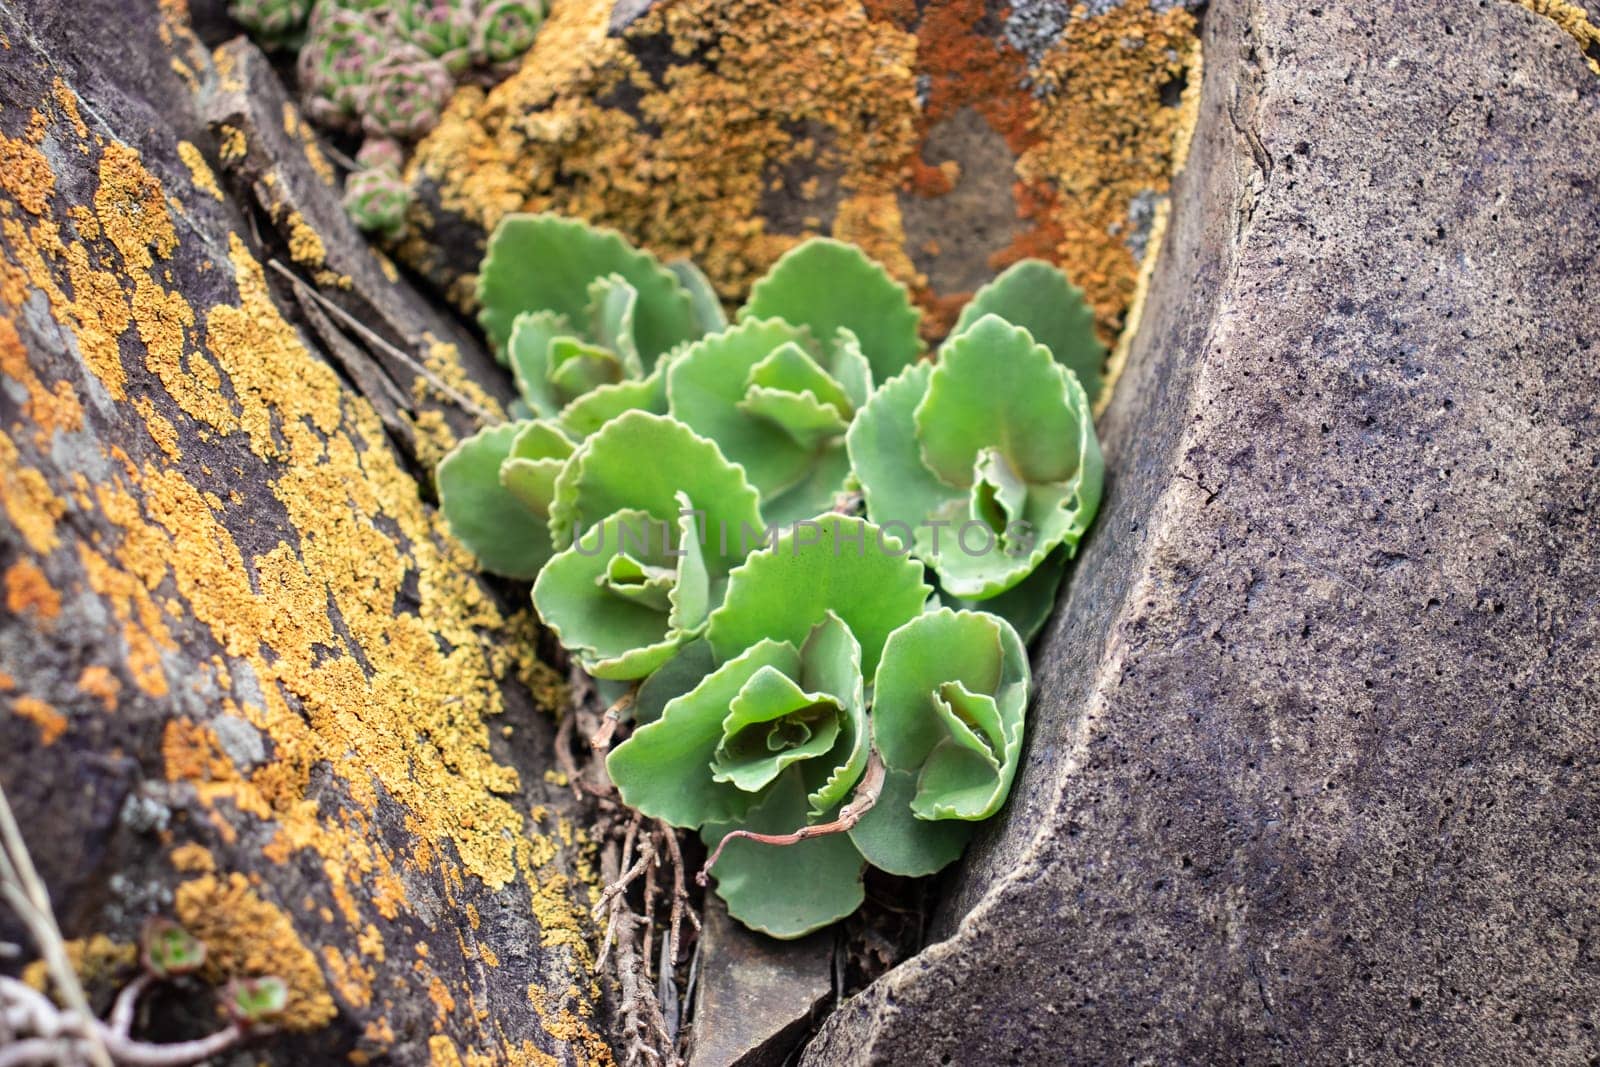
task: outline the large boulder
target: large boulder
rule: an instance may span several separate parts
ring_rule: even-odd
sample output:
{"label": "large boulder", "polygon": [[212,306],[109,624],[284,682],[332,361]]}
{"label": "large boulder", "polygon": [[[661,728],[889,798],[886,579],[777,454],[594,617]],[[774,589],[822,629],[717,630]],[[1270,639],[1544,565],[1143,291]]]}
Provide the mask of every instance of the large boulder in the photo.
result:
{"label": "large boulder", "polygon": [[[568,794],[546,780],[557,686],[535,659],[526,602],[484,582],[444,529],[413,471],[473,420],[455,400],[487,357],[355,239],[300,119],[283,99],[242,92],[258,62],[236,48],[213,59],[185,24],[182,2],[0,2],[0,762],[0,776],[91,990],[100,999],[130,977],[125,964],[146,915],[174,915],[208,944],[208,980],[270,971],[291,985],[285,1030],[251,1054],[278,1063],[609,1062],[587,910],[592,879]],[[215,1028],[210,1004],[154,1003],[153,1025],[168,1038]],[[372,332],[364,334],[310,292],[321,288]],[[0,941],[25,941],[9,909],[0,909]],[[496,396],[477,390],[471,409],[495,409]]]}
{"label": "large boulder", "polygon": [[1600,243],[1600,81],[1584,54],[1571,5],[1452,0],[1423,4],[1309,4],[1216,0],[1205,17],[1205,85],[1193,153],[1175,186],[1171,228],[1123,378],[1103,422],[1109,493],[1054,624],[1042,642],[1026,762],[1007,811],[955,874],[935,944],[846,1004],[808,1049],[809,1064],[1067,1062],[1589,1062],[1599,1049],[1600,747],[1595,684],[1600,677],[1600,300],[1593,260]]}

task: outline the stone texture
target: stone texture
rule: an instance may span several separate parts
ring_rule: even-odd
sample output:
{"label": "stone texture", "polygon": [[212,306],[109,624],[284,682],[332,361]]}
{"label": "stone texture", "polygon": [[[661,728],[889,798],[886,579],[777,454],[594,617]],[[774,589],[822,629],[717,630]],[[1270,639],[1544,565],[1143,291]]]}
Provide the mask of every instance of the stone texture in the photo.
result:
{"label": "stone texture", "polygon": [[793,943],[753,936],[735,923],[718,897],[707,896],[700,947],[702,967],[694,1005],[693,1037],[687,1067],[783,1067],[803,1041],[817,1017],[825,1011],[833,995],[834,936],[831,931],[818,932]]}
{"label": "stone texture", "polygon": [[1599,1052],[1600,704],[1600,518],[1600,313],[1593,260],[1600,243],[1600,80],[1553,22],[1505,0],[1388,5],[1215,1],[1205,16],[1205,87],[1193,153],[1175,185],[1173,217],[1125,375],[1103,420],[1109,492],[1057,619],[1042,642],[1027,758],[1007,810],[964,861],[932,946],[848,1002],[807,1049],[807,1064],[1069,1062],[1591,1062]]}
{"label": "stone texture", "polygon": [[[568,793],[549,785],[551,676],[534,662],[524,592],[486,584],[446,534],[413,470],[470,423],[398,363],[317,321],[265,262],[278,257],[388,339],[454,379],[488,358],[403,281],[391,281],[337,213],[336,192],[305,149],[298,119],[246,49],[213,56],[191,33],[180,2],[0,0],[0,775],[94,992],[101,999],[128,976],[119,967],[146,914],[174,914],[208,942],[213,980],[231,973],[280,973],[293,990],[285,1031],[249,1050],[252,1062],[608,1062],[587,910],[587,868]],[[169,1039],[216,1026],[204,997],[154,999],[154,1028]],[[12,916],[0,908],[0,942],[23,940]]]}
{"label": "stone texture", "polygon": [[929,337],[942,336],[973,287],[1025,255],[1072,261],[1109,341],[1133,294],[1139,263],[1122,238],[1133,198],[1166,194],[1177,88],[1197,58],[1192,16],[1180,6],[1156,10],[1145,0],[1098,4],[1094,15],[1066,0],[1039,0],[1012,12],[981,0],[659,0],[570,0],[556,6],[521,69],[487,94],[471,88],[457,94],[438,128],[420,143],[408,173],[420,201],[411,216],[415,234],[396,254],[465,307],[487,231],[508,211],[552,209],[612,226],[663,255],[691,255],[734,303],[775,258],[807,236],[821,233],[857,242],[906,283],[926,310]]}

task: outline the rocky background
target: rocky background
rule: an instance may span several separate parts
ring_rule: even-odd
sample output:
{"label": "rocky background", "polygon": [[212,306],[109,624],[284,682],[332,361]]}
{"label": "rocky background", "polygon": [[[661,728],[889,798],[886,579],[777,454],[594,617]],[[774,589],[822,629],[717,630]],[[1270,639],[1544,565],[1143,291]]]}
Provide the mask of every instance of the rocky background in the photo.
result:
{"label": "rocky background", "polygon": [[[562,0],[521,70],[493,89],[464,88],[411,160],[412,236],[392,249],[369,250],[338,209],[338,174],[263,55],[231,36],[220,1],[0,0],[0,771],[91,991],[103,1001],[126,977],[140,921],[175,914],[212,947],[211,976],[272,970],[294,991],[287,1031],[248,1051],[263,1062],[609,1063],[618,1044],[611,988],[595,974],[594,849],[552,751],[562,679],[541,661],[524,589],[482,581],[432,509],[428,471],[457,436],[498,415],[507,386],[462,322],[484,233],[505,211],[551,207],[615,226],[663,254],[694,254],[730,300],[780,252],[813,231],[859,241],[913,287],[935,335],[970,289],[1025,254],[1058,260],[1089,293],[1121,378],[1102,420],[1109,494],[1040,656],[1027,759],[1008,809],[945,882],[927,948],[834,1010],[826,947],[773,951],[707,919],[717,958],[696,1025],[698,1063],[781,1061],[800,1041],[810,1063],[1507,1061],[1584,1062],[1599,1054],[1597,760],[1600,323],[1593,264],[1600,233],[1600,12],[1560,0],[1451,0],[1412,6],[1217,0],[1201,13],[1171,2]],[[166,1037],[210,1029],[208,1006],[170,998],[152,1011]]]}

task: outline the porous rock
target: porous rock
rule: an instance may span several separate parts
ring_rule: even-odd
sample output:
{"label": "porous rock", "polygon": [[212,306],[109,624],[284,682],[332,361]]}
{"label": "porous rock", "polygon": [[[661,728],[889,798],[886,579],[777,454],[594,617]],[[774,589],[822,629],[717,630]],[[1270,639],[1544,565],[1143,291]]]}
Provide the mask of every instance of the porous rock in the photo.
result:
{"label": "porous rock", "polygon": [[1172,221],[1125,372],[1103,421],[1109,492],[1054,622],[1041,643],[1027,754],[1007,809],[964,860],[931,946],[846,1004],[808,1048],[805,1063],[1590,1062],[1597,1052],[1600,855],[1599,602],[1600,318],[1593,250],[1600,245],[1600,80],[1554,19],[1506,0],[1387,5],[1215,1],[1205,17],[1205,81],[1193,152],[1175,185]]}

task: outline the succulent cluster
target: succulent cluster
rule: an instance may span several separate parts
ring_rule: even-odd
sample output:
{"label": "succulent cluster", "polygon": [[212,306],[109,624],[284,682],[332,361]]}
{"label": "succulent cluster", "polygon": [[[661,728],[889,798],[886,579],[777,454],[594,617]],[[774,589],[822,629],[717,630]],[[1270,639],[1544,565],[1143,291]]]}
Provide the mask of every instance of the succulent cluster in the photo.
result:
{"label": "succulent cluster", "polygon": [[632,734],[609,754],[607,769],[627,805],[720,844],[713,873],[732,916],[778,937],[800,936],[856,909],[867,864],[900,875],[930,874],[956,859],[974,827],[1004,803],[1019,759],[1030,680],[1025,644],[1047,618],[1068,561],[1098,508],[1103,468],[1089,409],[1104,359],[1082,296],[1055,267],[1032,260],[1014,266],[978,293],[933,361],[922,360],[918,314],[905,289],[850,244],[815,238],[788,252],[757,284],[731,327],[705,279],[688,263],[663,264],[612,233],[550,215],[507,217],[493,233],[479,279],[483,327],[518,385],[517,421],[485,430],[455,448],[438,469],[441,505],[454,531],[490,571],[531,580],[538,615],[592,676],[634,687]]}
{"label": "succulent cluster", "polygon": [[[531,46],[546,13],[545,0],[230,0],[229,13],[267,49],[298,49],[297,66],[305,111],[315,123],[332,130],[394,142],[415,141],[435,127],[459,80],[494,80],[509,72]],[[346,189],[346,206],[361,229],[393,238],[403,232],[406,197],[398,182],[400,159],[392,169],[368,168],[352,175]]]}

